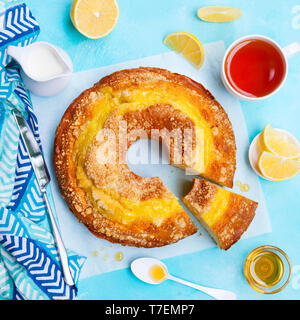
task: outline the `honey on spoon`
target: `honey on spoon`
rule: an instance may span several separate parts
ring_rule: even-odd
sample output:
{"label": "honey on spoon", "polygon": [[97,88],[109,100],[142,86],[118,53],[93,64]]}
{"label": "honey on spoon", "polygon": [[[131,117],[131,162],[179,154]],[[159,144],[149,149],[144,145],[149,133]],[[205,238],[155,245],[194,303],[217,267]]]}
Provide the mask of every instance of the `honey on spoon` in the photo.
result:
{"label": "honey on spoon", "polygon": [[232,292],[226,290],[210,288],[206,287],[183,280],[173,276],[169,274],[167,268],[164,263],[157,259],[151,258],[141,258],[134,260],[131,264],[131,269],[134,275],[141,280],[147,283],[155,285],[159,284],[166,280],[172,280],[193,288],[201,291],[209,295],[218,300],[235,300],[237,299],[236,295]]}

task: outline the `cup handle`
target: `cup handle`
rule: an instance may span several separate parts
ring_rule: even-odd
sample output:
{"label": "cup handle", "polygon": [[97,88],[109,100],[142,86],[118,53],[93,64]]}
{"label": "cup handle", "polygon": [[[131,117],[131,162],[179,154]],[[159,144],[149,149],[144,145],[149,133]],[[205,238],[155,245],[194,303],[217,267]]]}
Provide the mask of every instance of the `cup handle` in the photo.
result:
{"label": "cup handle", "polygon": [[297,53],[300,52],[300,44],[296,42],[295,42],[283,48],[282,49],[284,55],[287,59],[293,56]]}

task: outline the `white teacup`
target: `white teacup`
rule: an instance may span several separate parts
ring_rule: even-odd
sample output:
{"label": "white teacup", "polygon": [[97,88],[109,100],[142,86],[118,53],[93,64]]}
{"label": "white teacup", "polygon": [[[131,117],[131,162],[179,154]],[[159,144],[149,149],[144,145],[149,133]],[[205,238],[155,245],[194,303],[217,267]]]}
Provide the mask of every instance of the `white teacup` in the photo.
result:
{"label": "white teacup", "polygon": [[[289,45],[283,48],[280,47],[275,41],[268,37],[260,35],[248,35],[238,39],[229,46],[224,55],[221,67],[221,77],[224,85],[227,90],[233,95],[242,100],[251,101],[257,101],[262,100],[268,98],[276,93],[282,86],[286,79],[288,71],[288,58],[289,58],[298,52],[300,52],[300,44],[296,42]],[[273,45],[278,51],[281,55],[284,66],[284,74],[280,83],[272,92],[263,96],[259,97],[254,97],[245,95],[239,92],[233,88],[228,79],[225,70],[225,64],[228,56],[232,49],[240,43],[246,40],[261,40],[269,43]]]}

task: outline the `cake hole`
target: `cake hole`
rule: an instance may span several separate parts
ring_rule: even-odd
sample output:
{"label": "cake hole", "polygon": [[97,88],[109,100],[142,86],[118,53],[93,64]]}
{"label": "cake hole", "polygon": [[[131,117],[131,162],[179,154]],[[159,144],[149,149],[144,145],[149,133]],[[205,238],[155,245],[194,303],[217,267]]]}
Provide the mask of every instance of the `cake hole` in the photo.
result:
{"label": "cake hole", "polygon": [[194,176],[195,175],[187,175],[185,171],[176,167],[170,165],[170,159],[168,150],[162,143],[155,140],[149,140],[141,139],[132,144],[127,153],[127,164],[130,170],[136,174],[143,177],[159,177],[165,185],[178,199],[181,204],[180,198],[186,195],[190,190]]}
{"label": "cake hole", "polygon": [[127,152],[127,164],[131,171],[140,176],[145,177],[156,177],[162,168],[161,165],[165,171],[168,165],[171,169],[170,163],[170,159],[168,150],[159,142],[155,140],[150,140],[140,139],[130,146]]}

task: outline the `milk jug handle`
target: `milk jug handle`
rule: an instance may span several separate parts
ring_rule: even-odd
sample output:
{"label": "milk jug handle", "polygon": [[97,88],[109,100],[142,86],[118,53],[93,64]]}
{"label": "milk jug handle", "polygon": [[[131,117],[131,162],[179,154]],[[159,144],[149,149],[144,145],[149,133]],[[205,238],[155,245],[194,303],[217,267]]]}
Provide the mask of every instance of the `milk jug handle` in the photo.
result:
{"label": "milk jug handle", "polygon": [[297,53],[300,52],[300,44],[296,42],[294,42],[283,48],[282,49],[283,53],[286,58],[289,58],[293,56]]}
{"label": "milk jug handle", "polygon": [[22,47],[14,46],[11,45],[7,47],[7,54],[14,58],[16,60],[21,64],[22,60],[22,56],[24,55],[24,49],[26,48]]}

